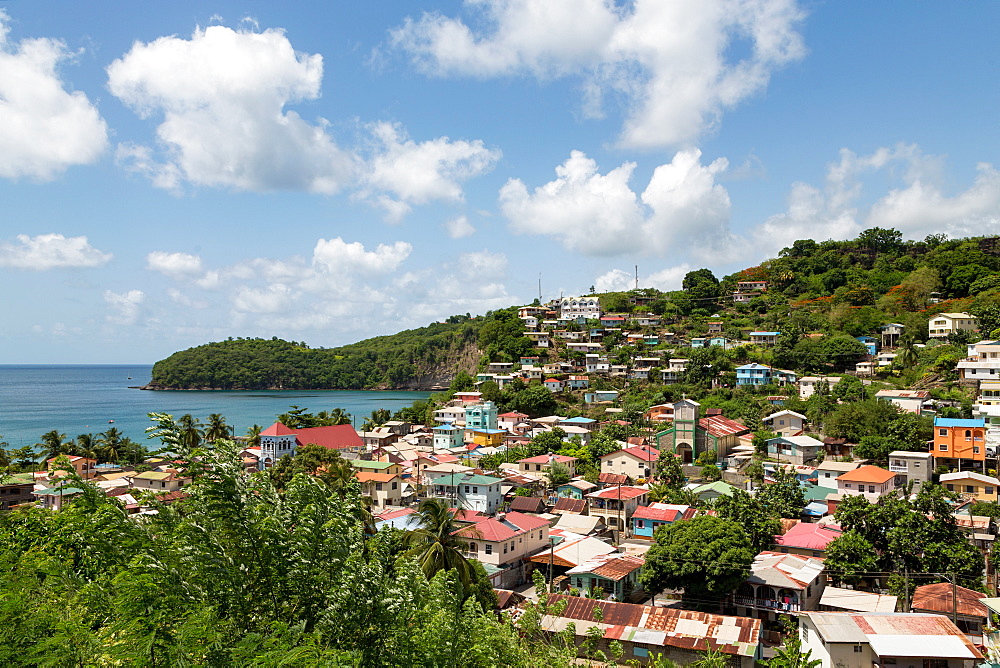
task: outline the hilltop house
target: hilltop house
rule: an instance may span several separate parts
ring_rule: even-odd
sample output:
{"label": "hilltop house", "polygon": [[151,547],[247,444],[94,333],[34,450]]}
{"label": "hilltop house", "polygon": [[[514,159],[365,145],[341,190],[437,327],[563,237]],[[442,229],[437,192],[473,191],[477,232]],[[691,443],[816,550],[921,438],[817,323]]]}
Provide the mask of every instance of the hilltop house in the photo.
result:
{"label": "hilltop house", "polygon": [[774,457],[783,462],[801,465],[814,460],[823,449],[823,442],[809,436],[800,435],[796,436],[782,436],[766,440],[768,456]]}
{"label": "hilltop house", "polygon": [[636,508],[648,502],[648,489],[621,485],[610,487],[586,495],[589,505],[589,515],[603,518],[606,525],[614,531],[625,531]]}
{"label": "hilltop house", "polygon": [[648,446],[637,446],[616,451],[600,457],[600,470],[603,472],[618,473],[626,475],[632,480],[647,479],[652,475],[660,451]]}
{"label": "hilltop house", "polygon": [[969,468],[977,465],[985,471],[985,460],[986,456],[985,437],[986,427],[984,418],[970,419],[942,418],[934,418],[934,435],[933,452],[936,463],[959,468]]}
{"label": "hilltop house", "polygon": [[757,555],[751,567],[751,574],[732,596],[731,601],[739,615],[774,621],[783,613],[817,609],[826,581],[822,560],[806,556],[765,551]]}
{"label": "hilltop house", "polygon": [[503,479],[470,472],[446,474],[435,478],[432,484],[428,486],[427,496],[431,498],[439,498],[447,500],[451,505],[459,509],[471,510],[487,514],[491,514],[499,508],[503,500],[501,489]]}
{"label": "hilltop house", "polygon": [[511,588],[525,580],[524,559],[549,545],[549,520],[515,511],[484,519],[456,531],[454,535],[467,542],[465,556],[479,561],[494,570],[490,577],[494,587]]}
{"label": "hilltop house", "polygon": [[786,436],[790,436],[801,435],[804,430],[807,417],[791,410],[782,410],[766,417],[762,420],[772,432]]}
{"label": "hilltop house", "polygon": [[963,331],[974,331],[979,327],[979,322],[977,318],[970,314],[964,313],[942,313],[931,318],[928,324],[928,334],[930,338],[946,338],[951,334]]}

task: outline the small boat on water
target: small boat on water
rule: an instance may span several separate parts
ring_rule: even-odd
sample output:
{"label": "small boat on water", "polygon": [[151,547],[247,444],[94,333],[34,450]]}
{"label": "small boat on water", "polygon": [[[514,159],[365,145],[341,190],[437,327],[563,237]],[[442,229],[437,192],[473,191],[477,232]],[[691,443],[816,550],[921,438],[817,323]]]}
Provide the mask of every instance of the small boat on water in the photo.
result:
{"label": "small boat on water", "polygon": [[116,422],[112,419],[107,422],[110,424]]}

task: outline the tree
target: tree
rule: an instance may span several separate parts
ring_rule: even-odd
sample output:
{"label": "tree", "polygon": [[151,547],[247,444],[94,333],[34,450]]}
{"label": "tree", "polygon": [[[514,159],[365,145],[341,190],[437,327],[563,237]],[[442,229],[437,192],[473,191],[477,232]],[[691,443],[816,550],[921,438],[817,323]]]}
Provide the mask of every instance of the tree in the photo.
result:
{"label": "tree", "polygon": [[217,413],[213,413],[208,416],[208,422],[204,434],[205,441],[213,442],[220,439],[231,438],[234,430],[226,423],[225,417]]}
{"label": "tree", "polygon": [[841,401],[848,402],[853,402],[862,401],[868,398],[868,390],[857,376],[844,376],[831,390],[833,397]]}
{"label": "tree", "polygon": [[205,435],[202,423],[190,414],[186,414],[177,420],[177,426],[180,438],[180,443],[182,448],[189,452],[193,451],[200,446]]}
{"label": "tree", "polygon": [[692,601],[718,600],[729,594],[744,581],[749,574],[755,553],[748,538],[740,525],[733,521],[711,516],[699,516],[658,527],[655,532],[655,542],[646,554],[646,563],[640,577],[646,591],[658,592],[665,588],[684,589],[684,597]]}
{"label": "tree", "polygon": [[248,447],[260,447],[260,434],[263,429],[262,425],[254,424],[247,430],[246,437]]}
{"label": "tree", "polygon": [[555,461],[550,464],[549,472],[548,475],[549,485],[554,488],[560,485],[567,483],[571,480],[570,472],[567,466],[559,462]]}
{"label": "tree", "polygon": [[822,659],[811,659],[811,650],[802,653],[802,642],[797,629],[797,625],[786,617],[782,616],[785,621],[786,627],[782,645],[776,649],[773,657],[764,663],[769,668],[817,668],[822,665]]}
{"label": "tree", "polygon": [[835,369],[842,370],[851,367],[867,353],[866,346],[855,338],[847,335],[839,335],[841,336],[825,337],[822,342],[823,355],[833,364]]}
{"label": "tree", "polygon": [[655,475],[658,481],[670,488],[679,489],[685,484],[686,478],[683,472],[681,461],[677,456],[665,449],[661,449],[656,465]]}
{"label": "tree", "polygon": [[849,530],[839,536],[827,546],[825,564],[826,570],[831,573],[831,577],[837,581],[856,584],[865,578],[866,573],[878,571],[878,559],[876,555],[874,546],[857,531]]}
{"label": "tree", "polygon": [[58,432],[58,430],[52,430],[43,434],[39,442],[35,444],[35,448],[41,449],[41,458],[43,462],[69,452],[69,444],[65,443],[66,434]]}
{"label": "tree", "polygon": [[463,370],[458,370],[449,387],[450,394],[451,393],[470,391],[474,388],[475,379],[470,374]]}
{"label": "tree", "polygon": [[99,434],[96,441],[100,458],[104,461],[117,463],[122,454],[124,442],[125,442],[124,436],[117,427],[112,427]]}
{"label": "tree", "polygon": [[733,521],[742,527],[750,542],[755,554],[770,548],[774,541],[774,537],[781,534],[782,527],[777,515],[772,513],[761,500],[740,489],[735,489],[732,496],[721,496],[716,502],[715,509],[719,517]]}
{"label": "tree", "polygon": [[769,514],[779,517],[795,519],[799,518],[806,504],[806,500],[802,488],[793,472],[782,467],[777,467],[773,473],[774,483],[765,485],[757,489],[756,498]]}
{"label": "tree", "polygon": [[[460,527],[457,523],[453,512],[444,499],[429,498],[421,501],[415,514],[418,527],[409,531],[406,536],[406,543],[409,547],[407,555],[415,558],[421,570],[428,579],[433,578],[438,572],[450,570],[454,571],[464,590],[470,593],[474,578],[474,570],[470,563],[462,554],[467,544],[456,533]],[[474,527],[467,527],[464,533],[474,538],[476,532]]]}

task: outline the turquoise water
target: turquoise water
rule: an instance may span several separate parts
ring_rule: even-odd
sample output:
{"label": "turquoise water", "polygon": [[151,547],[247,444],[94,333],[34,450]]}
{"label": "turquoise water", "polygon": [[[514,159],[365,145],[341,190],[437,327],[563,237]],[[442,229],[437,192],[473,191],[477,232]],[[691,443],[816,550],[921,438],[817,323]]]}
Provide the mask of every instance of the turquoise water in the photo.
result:
{"label": "turquoise water", "polygon": [[166,412],[178,416],[188,413],[203,421],[212,413],[221,413],[240,435],[255,423],[267,427],[293,403],[312,412],[341,408],[354,415],[357,425],[375,409],[384,408],[394,412],[416,400],[428,397],[430,392],[398,391],[250,391],[243,392],[145,391],[129,388],[149,383],[152,366],[147,365],[0,365],[0,435],[14,448],[37,443],[41,434],[56,428],[70,439],[82,433],[99,433],[113,426],[137,441],[145,441],[144,429],[149,425],[148,412]]}

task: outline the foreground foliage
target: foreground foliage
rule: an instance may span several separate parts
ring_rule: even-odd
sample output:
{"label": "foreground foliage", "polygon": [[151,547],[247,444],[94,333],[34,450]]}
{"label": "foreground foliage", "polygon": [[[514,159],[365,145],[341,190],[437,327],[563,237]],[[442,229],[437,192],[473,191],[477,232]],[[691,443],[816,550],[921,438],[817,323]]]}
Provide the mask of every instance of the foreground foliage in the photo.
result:
{"label": "foreground foliage", "polygon": [[521,643],[513,629],[482,609],[475,596],[466,598],[455,574],[444,569],[428,580],[414,559],[403,556],[405,546],[398,532],[382,532],[368,538],[358,512],[360,495],[334,493],[326,483],[303,474],[295,475],[280,494],[266,474],[245,475],[235,446],[220,440],[205,472],[188,489],[191,495],[150,515],[129,516],[118,502],[78,479],[70,482],[86,492],[59,514],[33,508],[0,515],[0,612],[6,622],[0,627],[0,666],[350,665],[369,666],[504,666],[537,665],[531,649]]}

